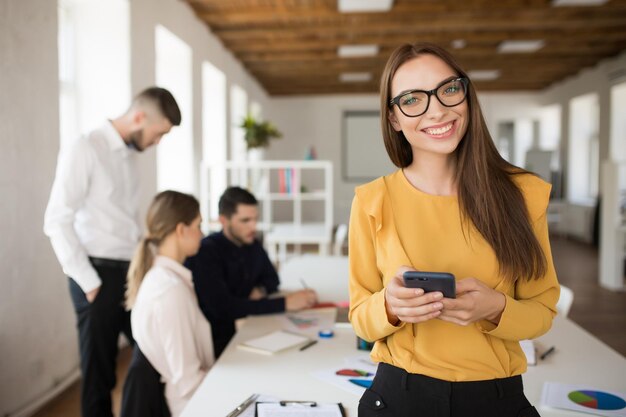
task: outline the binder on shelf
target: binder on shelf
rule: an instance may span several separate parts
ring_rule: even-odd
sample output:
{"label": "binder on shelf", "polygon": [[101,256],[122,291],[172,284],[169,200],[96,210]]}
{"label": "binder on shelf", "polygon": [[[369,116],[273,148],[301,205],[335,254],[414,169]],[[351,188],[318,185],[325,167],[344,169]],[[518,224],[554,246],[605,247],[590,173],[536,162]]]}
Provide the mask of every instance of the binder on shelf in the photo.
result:
{"label": "binder on shelf", "polygon": [[285,187],[287,194],[292,194],[294,189],[293,186],[294,185],[293,180],[294,175],[293,168],[285,168]]}
{"label": "binder on shelf", "polygon": [[281,194],[286,192],[286,187],[285,172],[285,168],[280,168],[279,170],[278,168],[279,188],[279,193],[281,193]]}

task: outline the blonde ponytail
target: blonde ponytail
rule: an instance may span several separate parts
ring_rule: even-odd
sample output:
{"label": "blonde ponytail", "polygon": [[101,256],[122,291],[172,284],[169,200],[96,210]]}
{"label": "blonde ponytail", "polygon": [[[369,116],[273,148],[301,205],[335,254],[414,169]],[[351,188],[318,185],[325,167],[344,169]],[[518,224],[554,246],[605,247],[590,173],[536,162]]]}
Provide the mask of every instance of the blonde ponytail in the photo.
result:
{"label": "blonde ponytail", "polygon": [[155,196],[148,210],[146,224],[149,235],[144,237],[136,249],[128,271],[127,278],[125,307],[128,311],[134,306],[140,286],[146,274],[152,267],[154,261],[156,250],[161,243],[170,233],[174,232],[179,223],[190,225],[199,214],[199,204],[194,196],[174,191],[168,190],[160,193]]}
{"label": "blonde ponytail", "polygon": [[130,264],[127,276],[127,283],[125,295],[125,308],[130,311],[134,305],[139,288],[145,275],[152,266],[154,258],[154,250],[153,250],[150,238],[144,237],[136,249]]}

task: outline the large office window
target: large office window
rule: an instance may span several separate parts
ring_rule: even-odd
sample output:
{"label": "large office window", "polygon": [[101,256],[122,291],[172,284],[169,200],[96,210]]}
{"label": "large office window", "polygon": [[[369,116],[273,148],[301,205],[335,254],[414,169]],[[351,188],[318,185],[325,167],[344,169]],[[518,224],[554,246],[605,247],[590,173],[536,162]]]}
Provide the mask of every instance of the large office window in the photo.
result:
{"label": "large office window", "polygon": [[58,38],[59,58],[60,126],[60,132],[61,148],[63,148],[78,136],[79,132],[79,126],[77,108],[77,92],[76,65],[75,26],[71,8],[64,2],[59,2],[58,12],[59,18]]}
{"label": "large office window", "polygon": [[80,133],[94,128],[103,123],[106,118],[113,118],[125,111],[130,99],[130,46],[129,11],[128,0],[111,0],[104,2],[97,0],[61,0],[58,4],[59,21],[58,38],[59,55],[60,111],[61,147],[65,146],[77,138]]}
{"label": "large office window", "polygon": [[570,110],[568,156],[568,179],[567,196],[569,201],[582,204],[594,204],[598,191],[599,161],[598,131],[599,125],[599,114],[598,97],[596,93],[591,93],[573,98],[569,104]]}
{"label": "large office window", "polygon": [[[218,163],[227,159],[227,148],[226,105],[227,101],[226,88],[226,78],[223,72],[208,62],[204,62],[202,66],[202,103],[203,107],[202,114],[203,138],[202,154],[203,162],[210,165]],[[204,219],[207,221],[218,218],[218,200],[226,185],[225,171],[212,170],[208,186],[211,205],[209,209],[210,219]]]}
{"label": "large office window", "polygon": [[548,106],[542,107],[539,116],[539,136],[538,140],[539,148],[543,151],[547,151],[551,152],[549,168],[550,175],[545,179],[552,183],[552,195],[556,198],[562,198],[562,182],[561,159],[561,124],[562,110],[560,104],[555,104]]}
{"label": "large office window", "polygon": [[242,161],[246,159],[246,145],[244,137],[244,129],[240,127],[243,119],[247,113],[247,103],[248,99],[246,91],[236,84],[231,86],[230,97],[231,131],[231,160],[236,161]]}
{"label": "large office window", "polygon": [[195,174],[193,152],[193,116],[192,93],[192,52],[190,47],[183,41],[163,26],[158,25],[155,32],[156,48],[156,82],[158,86],[168,89],[174,96],[180,108],[182,115],[182,122],[180,126],[173,128],[170,134],[166,135],[157,148],[157,190],[171,189],[189,193],[193,193],[195,189]]}
{"label": "large office window", "polygon": [[558,150],[560,146],[561,126],[561,106],[557,104],[553,105],[547,106],[541,108],[539,117],[540,121],[539,141],[539,145],[542,150],[549,150],[554,151]]}
{"label": "large office window", "polygon": [[254,101],[251,101],[249,111],[251,115],[257,119],[262,119],[263,117],[262,107],[258,102]]}

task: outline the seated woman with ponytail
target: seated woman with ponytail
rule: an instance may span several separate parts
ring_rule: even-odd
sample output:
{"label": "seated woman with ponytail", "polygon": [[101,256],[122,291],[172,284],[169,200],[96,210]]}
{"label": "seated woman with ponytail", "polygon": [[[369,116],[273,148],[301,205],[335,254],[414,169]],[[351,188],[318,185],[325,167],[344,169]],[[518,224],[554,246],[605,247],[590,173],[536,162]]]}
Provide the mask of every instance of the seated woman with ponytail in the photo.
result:
{"label": "seated woman with ponytail", "polygon": [[[210,325],[199,309],[192,282],[192,273],[181,264],[184,260],[198,251],[201,238],[199,204],[193,196],[173,191],[163,191],[154,198],[147,215],[147,235],[140,244],[130,265],[127,284],[126,307],[132,309],[131,323],[137,346],[133,361],[142,353],[160,375],[165,385],[165,398],[172,416],[179,415],[214,362]],[[124,398],[124,405],[133,403],[132,399]]]}

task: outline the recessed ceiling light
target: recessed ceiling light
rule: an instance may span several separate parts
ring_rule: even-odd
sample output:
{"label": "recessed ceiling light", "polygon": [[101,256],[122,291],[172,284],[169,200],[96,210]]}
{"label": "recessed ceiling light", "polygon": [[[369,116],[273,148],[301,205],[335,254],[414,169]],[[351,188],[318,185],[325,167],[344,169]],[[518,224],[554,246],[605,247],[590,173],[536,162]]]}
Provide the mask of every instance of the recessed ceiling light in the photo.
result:
{"label": "recessed ceiling light", "polygon": [[498,49],[498,53],[529,53],[534,52],[540,49],[545,45],[545,41],[541,40],[510,40],[508,41],[504,41],[499,44]]}
{"label": "recessed ceiling light", "polygon": [[464,39],[456,39],[451,42],[451,46],[455,49],[461,49],[466,47],[467,43]]}
{"label": "recessed ceiling light", "polygon": [[339,77],[340,81],[343,82],[347,83],[354,82],[366,82],[371,80],[372,78],[372,74],[368,72],[354,72],[350,73],[341,73]]}
{"label": "recessed ceiling light", "polygon": [[476,81],[487,81],[494,80],[500,77],[500,70],[470,70],[467,74],[471,80]]}
{"label": "recessed ceiling light", "polygon": [[378,45],[340,45],[337,52],[339,57],[352,57],[375,56],[379,53],[379,49]]}
{"label": "recessed ceiling light", "polygon": [[343,13],[366,12],[377,12],[388,11],[392,9],[393,0],[338,0],[338,10]]}
{"label": "recessed ceiling light", "polygon": [[599,6],[604,4],[608,2],[608,0],[552,0],[552,6],[558,7],[565,6]]}

